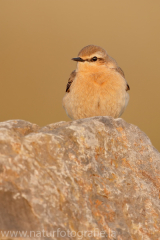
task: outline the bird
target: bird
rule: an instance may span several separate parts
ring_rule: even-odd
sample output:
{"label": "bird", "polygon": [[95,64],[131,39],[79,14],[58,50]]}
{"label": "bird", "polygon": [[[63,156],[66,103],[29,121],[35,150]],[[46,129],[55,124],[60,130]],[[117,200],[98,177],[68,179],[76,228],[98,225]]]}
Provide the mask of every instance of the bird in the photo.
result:
{"label": "bird", "polygon": [[114,118],[119,118],[122,114],[126,108],[129,100],[129,96],[128,91],[130,88],[125,78],[124,72],[118,65],[116,61],[111,57],[108,54],[104,49],[98,46],[94,45],[88,45],[81,50],[76,58],[72,58],[72,60],[77,62],[77,68],[71,74],[67,83],[65,96],[63,97],[62,104],[69,118],[76,120],[80,119],[93,117],[98,116],[110,116]]}

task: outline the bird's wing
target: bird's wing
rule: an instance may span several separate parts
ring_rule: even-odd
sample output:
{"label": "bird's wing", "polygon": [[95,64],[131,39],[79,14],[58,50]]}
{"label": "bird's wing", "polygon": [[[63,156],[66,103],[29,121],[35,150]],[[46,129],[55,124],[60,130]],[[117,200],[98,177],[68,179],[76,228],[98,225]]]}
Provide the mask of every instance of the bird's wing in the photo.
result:
{"label": "bird's wing", "polygon": [[116,70],[116,71],[121,74],[121,76],[125,78],[125,75],[123,71],[120,67],[118,67],[114,69]]}
{"label": "bird's wing", "polygon": [[[114,69],[116,70],[116,71],[121,74],[122,77],[125,78],[125,75],[123,71],[120,67],[118,67]],[[126,80],[126,91],[130,90],[130,88]]]}
{"label": "bird's wing", "polygon": [[115,66],[110,68],[112,68],[116,71],[125,79],[126,83],[126,91],[130,90],[130,88],[125,78],[125,75],[122,69],[120,68],[115,60],[116,59],[111,58],[113,57],[108,56],[108,60],[110,64],[111,63],[112,66]]}
{"label": "bird's wing", "polygon": [[66,88],[66,92],[70,92],[70,88],[72,83],[74,80],[76,76],[76,71],[74,70],[70,75]]}
{"label": "bird's wing", "polygon": [[126,91],[130,90],[130,87],[126,81]]}

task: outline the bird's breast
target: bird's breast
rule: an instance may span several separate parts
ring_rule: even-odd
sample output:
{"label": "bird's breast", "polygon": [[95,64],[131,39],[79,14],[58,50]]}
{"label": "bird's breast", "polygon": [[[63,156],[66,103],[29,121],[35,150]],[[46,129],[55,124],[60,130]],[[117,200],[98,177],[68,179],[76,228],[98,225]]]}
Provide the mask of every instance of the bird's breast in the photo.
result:
{"label": "bird's breast", "polygon": [[112,70],[108,69],[106,70],[101,72],[91,73],[86,73],[82,72],[78,73],[76,78],[75,80],[75,84],[76,88],[78,86],[79,89],[83,88],[84,91],[89,91],[92,89],[93,92],[95,90],[97,94],[97,91],[104,92],[104,90],[108,91],[109,89],[112,93],[112,91],[120,91],[118,90],[124,87],[125,90],[125,79],[118,73]]}
{"label": "bird's breast", "polygon": [[73,82],[71,88],[71,92],[67,93],[64,99],[64,104],[69,116],[74,115],[70,118],[76,119],[94,116],[104,116],[106,115],[116,117],[120,115],[121,110],[125,105],[125,97],[126,92],[125,87],[125,79],[119,74],[115,72],[109,71],[108,72],[90,73],[83,73],[81,72],[76,74],[76,78]]}

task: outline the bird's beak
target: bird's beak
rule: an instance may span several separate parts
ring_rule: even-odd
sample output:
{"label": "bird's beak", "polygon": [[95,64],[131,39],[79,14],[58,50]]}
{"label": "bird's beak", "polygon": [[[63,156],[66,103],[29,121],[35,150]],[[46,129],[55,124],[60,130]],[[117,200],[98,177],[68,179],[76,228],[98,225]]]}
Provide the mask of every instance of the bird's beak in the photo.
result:
{"label": "bird's beak", "polygon": [[83,58],[78,57],[76,58],[72,58],[72,60],[80,62],[84,62],[86,60],[81,59]]}

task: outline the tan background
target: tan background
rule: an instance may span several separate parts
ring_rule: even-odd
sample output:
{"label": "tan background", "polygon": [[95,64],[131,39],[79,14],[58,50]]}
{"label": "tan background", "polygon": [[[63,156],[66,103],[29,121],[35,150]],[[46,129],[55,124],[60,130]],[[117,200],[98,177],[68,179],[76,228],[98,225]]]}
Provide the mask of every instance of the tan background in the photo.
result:
{"label": "tan background", "polygon": [[160,150],[160,111],[159,107],[160,99],[160,63],[159,59],[160,51],[160,1],[140,0],[129,1],[125,0],[32,0],[0,0],[0,92],[0,121],[12,119],[23,119],[43,126],[47,124],[59,121],[68,121],[69,119],[66,115],[61,103],[65,92],[66,85],[70,72],[75,69],[76,63],[71,61],[71,57],[76,57],[80,49],[89,44],[95,44],[104,48],[112,57],[116,59],[119,65],[124,71],[128,82],[131,88],[130,95],[130,101],[125,113],[122,116],[127,122],[135,124],[147,134],[156,148]]}

